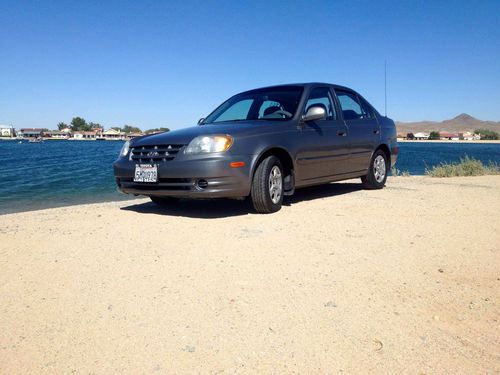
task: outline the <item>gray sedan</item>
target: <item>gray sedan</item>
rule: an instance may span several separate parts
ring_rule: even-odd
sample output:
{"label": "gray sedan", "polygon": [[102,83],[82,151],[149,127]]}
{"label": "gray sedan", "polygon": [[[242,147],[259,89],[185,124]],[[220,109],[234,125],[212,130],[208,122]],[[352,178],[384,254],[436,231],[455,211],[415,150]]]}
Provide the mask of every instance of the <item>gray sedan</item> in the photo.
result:
{"label": "gray sedan", "polygon": [[114,165],[114,171],[118,188],[125,193],[148,196],[156,203],[162,205],[173,204],[181,198],[250,198],[256,211],[262,213],[276,212],[281,208],[283,196],[292,195],[297,188],[360,177],[366,189],[379,189],[384,186],[390,166],[396,162],[398,151],[395,125],[392,120],[379,114],[361,95],[349,88],[325,83],[308,83],[274,86],[247,91],[231,97],[193,127],[137,138],[125,143]]}

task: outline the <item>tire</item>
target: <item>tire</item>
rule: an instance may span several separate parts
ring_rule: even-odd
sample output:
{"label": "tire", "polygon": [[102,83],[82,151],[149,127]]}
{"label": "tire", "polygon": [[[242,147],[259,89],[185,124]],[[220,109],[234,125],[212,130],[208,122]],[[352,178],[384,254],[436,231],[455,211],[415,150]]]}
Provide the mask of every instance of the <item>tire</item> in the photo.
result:
{"label": "tire", "polygon": [[279,159],[274,156],[269,156],[262,161],[258,166],[253,177],[251,189],[251,199],[255,210],[259,213],[273,213],[278,211],[281,209],[283,198],[283,188],[284,184],[283,177],[283,168]]}
{"label": "tire", "polygon": [[179,198],[171,197],[166,197],[150,196],[151,201],[155,203],[157,205],[161,207],[167,207],[172,206],[178,203],[180,199]]}
{"label": "tire", "polygon": [[370,164],[367,175],[361,178],[364,188],[370,190],[381,189],[384,187],[387,177],[389,167],[388,162],[388,158],[385,152],[379,149],[373,155],[370,161]]}

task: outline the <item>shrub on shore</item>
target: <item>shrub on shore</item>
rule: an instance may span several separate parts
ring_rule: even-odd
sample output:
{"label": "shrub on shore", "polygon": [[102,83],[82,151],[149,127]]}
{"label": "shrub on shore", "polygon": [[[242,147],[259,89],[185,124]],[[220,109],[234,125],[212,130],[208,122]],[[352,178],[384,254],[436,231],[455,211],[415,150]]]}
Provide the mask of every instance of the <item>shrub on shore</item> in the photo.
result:
{"label": "shrub on shore", "polygon": [[487,165],[484,164],[479,160],[466,156],[457,163],[442,163],[425,171],[426,175],[433,177],[450,177],[471,176],[492,175],[496,175],[500,174],[500,167],[495,163],[491,162]]}
{"label": "shrub on shore", "polygon": [[440,140],[440,136],[439,131],[431,131],[429,136],[429,140]]}
{"label": "shrub on shore", "polygon": [[391,168],[391,172],[393,176],[396,176],[409,177],[410,175],[409,171],[407,170],[402,171],[396,168],[398,167],[394,166]]}

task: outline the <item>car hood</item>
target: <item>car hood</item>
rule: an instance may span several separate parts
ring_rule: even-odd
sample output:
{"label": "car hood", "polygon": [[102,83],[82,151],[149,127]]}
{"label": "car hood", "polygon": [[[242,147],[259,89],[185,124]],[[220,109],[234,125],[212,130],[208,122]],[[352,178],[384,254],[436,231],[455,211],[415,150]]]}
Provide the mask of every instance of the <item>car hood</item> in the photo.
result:
{"label": "car hood", "polygon": [[265,128],[272,126],[273,122],[267,122],[257,121],[255,122],[248,121],[244,122],[233,122],[221,124],[195,126],[177,130],[150,135],[134,139],[131,143],[133,147],[151,145],[168,144],[187,145],[191,140],[200,135],[227,134],[234,137],[254,134],[261,131]]}

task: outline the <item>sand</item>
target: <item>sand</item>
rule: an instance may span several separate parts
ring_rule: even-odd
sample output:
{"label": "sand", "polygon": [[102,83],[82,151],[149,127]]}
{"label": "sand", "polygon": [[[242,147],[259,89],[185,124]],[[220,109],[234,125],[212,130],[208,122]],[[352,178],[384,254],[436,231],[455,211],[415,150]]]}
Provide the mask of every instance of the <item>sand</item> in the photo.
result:
{"label": "sand", "polygon": [[0,374],[36,373],[40,374],[255,373],[347,373],[472,374],[500,372],[499,302],[500,298],[500,176],[435,179],[428,177],[391,177],[383,191],[363,191],[357,180],[299,191],[278,214],[266,215],[249,214],[246,205],[237,201],[187,202],[175,209],[161,210],[145,199],[68,207],[0,216]]}

